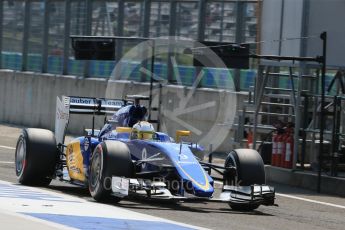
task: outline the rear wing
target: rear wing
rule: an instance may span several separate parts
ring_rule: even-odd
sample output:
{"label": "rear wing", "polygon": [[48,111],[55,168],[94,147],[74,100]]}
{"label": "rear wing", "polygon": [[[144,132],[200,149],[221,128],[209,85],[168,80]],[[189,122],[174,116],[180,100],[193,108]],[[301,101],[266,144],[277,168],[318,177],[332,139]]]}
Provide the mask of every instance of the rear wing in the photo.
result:
{"label": "rear wing", "polygon": [[100,115],[111,115],[127,104],[127,100],[117,99],[96,98],[84,97],[79,97],[71,96],[70,95],[69,100],[65,101],[69,104],[69,113],[72,114],[79,114]]}
{"label": "rear wing", "polygon": [[70,117],[70,114],[76,114],[93,115],[92,122],[92,135],[94,132],[94,122],[95,116],[102,115],[113,115],[117,111],[128,104],[132,104],[132,102],[127,100],[119,99],[96,98],[88,97],[66,96],[62,96],[62,101],[58,96],[57,99],[56,109],[55,132],[56,142],[59,144],[63,144],[64,142],[65,133],[67,129]]}

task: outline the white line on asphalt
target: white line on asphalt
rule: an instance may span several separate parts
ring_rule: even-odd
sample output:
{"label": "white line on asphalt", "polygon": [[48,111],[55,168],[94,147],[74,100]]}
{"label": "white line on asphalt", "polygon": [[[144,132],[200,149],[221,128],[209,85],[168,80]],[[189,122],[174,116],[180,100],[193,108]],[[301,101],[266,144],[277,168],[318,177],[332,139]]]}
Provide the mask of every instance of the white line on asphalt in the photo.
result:
{"label": "white line on asphalt", "polygon": [[295,199],[307,202],[318,204],[324,205],[328,206],[333,207],[344,209],[345,209],[345,206],[333,204],[331,203],[323,202],[315,200],[299,197],[285,194],[277,193],[276,194],[276,195],[288,198]]}
{"label": "white line on asphalt", "polygon": [[13,147],[0,145],[0,149],[1,148],[7,149],[14,150],[16,149]]}
{"label": "white line on asphalt", "polygon": [[[303,201],[312,203],[319,204],[327,206],[334,207],[338,208],[345,209],[345,206],[339,205],[334,204],[320,201],[304,198],[291,195],[284,194],[280,193],[274,193],[277,195],[282,197],[294,199]],[[217,184],[223,185],[223,183],[217,181],[213,182]]]}
{"label": "white line on asphalt", "polygon": [[14,164],[14,162],[8,161],[0,161],[0,164]]}

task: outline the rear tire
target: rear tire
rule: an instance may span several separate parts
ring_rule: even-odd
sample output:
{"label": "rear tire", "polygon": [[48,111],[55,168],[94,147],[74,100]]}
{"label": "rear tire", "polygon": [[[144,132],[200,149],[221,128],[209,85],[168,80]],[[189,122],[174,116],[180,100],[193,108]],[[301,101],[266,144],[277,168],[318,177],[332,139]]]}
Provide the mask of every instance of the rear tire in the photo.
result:
{"label": "rear tire", "polygon": [[[266,180],[265,179],[265,175],[264,164],[262,159],[260,155],[257,151],[250,149],[237,149],[230,152],[226,159],[225,163],[225,167],[230,166],[236,167],[237,175],[237,180],[231,180],[234,178],[224,178],[224,185],[230,185],[228,181],[235,181],[237,186],[248,186],[256,184],[259,185],[265,184]],[[258,208],[261,205],[257,204],[229,204],[233,210],[244,211],[251,211]]]}
{"label": "rear tire", "polygon": [[90,166],[89,186],[89,190],[91,195],[96,201],[103,202],[118,202],[122,199],[118,197],[111,196],[111,184],[112,176],[124,177],[128,178],[132,177],[134,168],[129,150],[126,144],[118,141],[106,141],[99,144],[95,149],[92,156]]}
{"label": "rear tire", "polygon": [[15,162],[16,172],[17,178],[19,183],[26,185],[39,186],[45,186],[49,185],[55,172],[55,169],[58,158],[58,154],[55,137],[53,133],[49,130],[28,128],[23,130],[17,142],[15,154]]}

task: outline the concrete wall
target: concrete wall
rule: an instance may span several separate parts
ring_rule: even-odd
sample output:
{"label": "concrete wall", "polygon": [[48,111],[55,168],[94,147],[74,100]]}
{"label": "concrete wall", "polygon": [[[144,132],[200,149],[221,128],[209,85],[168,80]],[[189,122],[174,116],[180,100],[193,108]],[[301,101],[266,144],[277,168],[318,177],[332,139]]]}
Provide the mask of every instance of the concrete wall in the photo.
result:
{"label": "concrete wall", "polygon": [[[282,29],[282,38],[296,38],[301,37],[302,29],[303,2],[299,0],[285,0],[284,5]],[[301,40],[289,40],[281,42],[281,55],[288,56],[300,56],[301,44]]]}
{"label": "concrete wall", "polygon": [[[0,70],[0,102],[2,106],[0,112],[0,122],[9,123],[31,127],[39,127],[54,130],[55,116],[56,97],[62,95],[119,98],[123,98],[128,94],[144,94],[148,95],[149,89],[149,84],[126,82],[107,81],[106,79],[84,79],[71,76],[57,76],[49,74],[42,74],[27,72],[17,72],[5,70]],[[229,151],[233,146],[231,141],[232,133],[229,131],[237,109],[237,105],[244,101],[244,95],[238,96],[230,91],[206,89],[198,89],[193,95],[185,106],[183,103],[188,97],[190,89],[179,86],[169,86],[163,87],[162,108],[163,113],[161,117],[163,130],[174,136],[177,129],[188,129],[188,125],[196,130],[193,135],[192,139],[207,147],[213,143],[213,151],[217,145],[219,151]],[[92,123],[91,116],[79,115],[72,115],[71,118],[68,131],[72,134],[81,134],[84,128],[90,128]],[[96,127],[102,127],[104,118],[99,116],[96,120]],[[154,97],[154,100],[158,101],[158,97]],[[196,133],[200,131],[200,136]]]}
{"label": "concrete wall", "polygon": [[[282,0],[264,0],[262,10],[261,27],[260,36],[262,41],[280,40],[280,28],[282,17],[281,19]],[[261,54],[279,55],[280,43],[278,42],[268,42],[261,45]]]}
{"label": "concrete wall", "polygon": [[[310,3],[308,25],[307,31],[309,36],[319,34],[323,31],[327,31],[328,35],[327,52],[327,65],[345,67],[344,55],[345,57],[345,30],[343,24],[345,20],[345,16],[344,12],[345,8],[345,1],[341,0],[333,0],[329,1],[321,0],[311,0]],[[310,56],[322,55],[322,42],[318,39],[311,39],[307,46],[307,55]]]}
{"label": "concrete wall", "polygon": [[278,42],[283,38],[300,37],[301,35],[302,23],[303,5],[303,1],[299,0],[264,0],[263,3],[261,25],[261,40],[266,42],[261,45],[261,54],[269,55],[300,56],[300,40],[294,40]]}
{"label": "concrete wall", "polygon": [[[309,56],[314,57],[322,55],[322,40],[318,37],[323,31],[327,31],[328,35],[327,52],[327,65],[331,67],[344,67],[345,39],[344,41],[345,31],[342,24],[345,19],[344,8],[345,10],[345,1],[340,0],[263,0],[261,24],[261,40],[265,42],[261,44],[261,54],[271,55],[298,56]],[[284,40],[286,38],[299,38],[305,36],[309,39],[304,39]],[[281,42],[273,40],[282,40]]]}
{"label": "concrete wall", "polygon": [[[317,190],[318,176],[316,172],[297,171],[266,165],[265,168],[266,175],[266,179],[267,183],[275,183],[284,184],[292,186],[297,187],[313,190]],[[322,175],[321,180],[321,192],[324,193],[332,194],[340,196],[345,197],[345,189],[344,191],[345,183],[345,178],[337,177],[333,177]]]}

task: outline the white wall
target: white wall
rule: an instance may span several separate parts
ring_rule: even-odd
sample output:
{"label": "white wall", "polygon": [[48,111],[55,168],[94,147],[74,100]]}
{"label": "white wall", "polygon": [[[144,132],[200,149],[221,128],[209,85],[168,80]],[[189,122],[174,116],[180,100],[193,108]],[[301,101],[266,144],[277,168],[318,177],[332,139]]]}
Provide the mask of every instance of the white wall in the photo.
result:
{"label": "white wall", "polygon": [[[0,122],[9,123],[31,127],[39,127],[54,130],[55,116],[56,97],[61,95],[99,97],[106,97],[121,98],[128,94],[137,94],[144,93],[148,96],[149,88],[149,84],[145,84],[125,82],[109,82],[105,79],[85,79],[69,76],[56,76],[48,74],[42,74],[26,72],[17,72],[5,70],[0,70]],[[183,115],[178,116],[182,121],[195,127],[208,135],[206,139],[202,135],[200,136],[193,134],[193,141],[200,143],[200,139],[205,140],[201,143],[207,148],[211,143],[214,146],[219,146],[218,150],[226,152],[232,149],[230,126],[222,124],[231,122],[234,117],[237,110],[237,104],[244,102],[244,96],[237,96],[233,93],[222,90],[204,89],[197,89],[186,109],[196,105],[203,105],[206,103],[214,102],[214,106],[195,112],[189,112]],[[168,86],[163,88],[162,107],[168,114],[179,106],[180,100],[187,97],[189,89],[177,86]],[[90,128],[92,124],[91,116],[81,115],[71,115],[69,127],[69,132],[73,134],[81,134],[84,128]],[[176,129],[187,129],[173,121],[163,114],[161,118],[169,134],[174,137]],[[102,127],[104,121],[104,117],[99,117],[96,121],[96,128]],[[181,95],[180,99],[177,95]]]}
{"label": "white wall", "polygon": [[[284,14],[283,23],[282,38],[296,38],[301,37],[302,26],[303,2],[302,0],[285,0],[284,5]],[[288,40],[281,42],[281,55],[286,56],[300,56],[300,48],[301,40]]]}
{"label": "white wall", "polygon": [[282,38],[301,37],[301,28],[303,1],[301,0],[264,0],[263,3],[262,13],[261,28],[261,40],[265,42],[262,45],[261,54],[266,55],[298,56],[300,51],[300,40],[290,41],[286,41],[278,42]]}
{"label": "white wall", "polygon": [[[323,31],[327,31],[328,36],[327,51],[327,65],[332,66],[338,66],[345,67],[345,1],[343,0],[312,0],[310,4],[309,21],[308,32],[309,36],[314,35],[318,35]],[[322,44],[320,39],[311,39],[308,45],[307,53],[309,56],[313,56],[322,55]]]}
{"label": "white wall", "polygon": [[[343,24],[345,20],[345,0],[263,0],[261,27],[261,40],[266,42],[261,45],[261,54],[269,55],[300,56],[304,53],[302,51],[304,48],[307,52],[303,55],[314,57],[322,55],[322,42],[319,36],[323,31],[328,31],[327,56],[327,66],[345,67],[344,57],[345,51],[345,28]],[[307,36],[312,37],[306,40],[306,47],[302,47],[302,40],[283,41],[280,43],[271,41],[280,39],[280,30],[282,30],[282,38],[292,38],[305,36],[302,33],[303,19],[304,15],[306,18],[306,25],[305,30]],[[283,15],[281,10],[284,6]]]}
{"label": "white wall", "polygon": [[262,9],[261,32],[261,40],[266,42],[261,45],[261,54],[274,55],[279,55],[279,48],[280,44],[277,42],[269,42],[267,41],[278,40],[280,39],[281,10],[283,0],[264,0]]}

